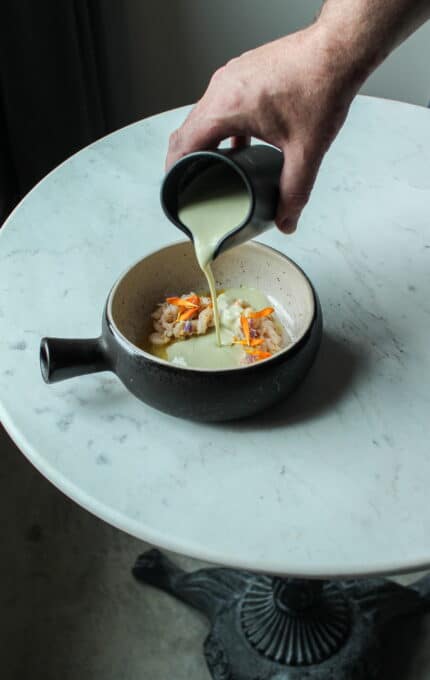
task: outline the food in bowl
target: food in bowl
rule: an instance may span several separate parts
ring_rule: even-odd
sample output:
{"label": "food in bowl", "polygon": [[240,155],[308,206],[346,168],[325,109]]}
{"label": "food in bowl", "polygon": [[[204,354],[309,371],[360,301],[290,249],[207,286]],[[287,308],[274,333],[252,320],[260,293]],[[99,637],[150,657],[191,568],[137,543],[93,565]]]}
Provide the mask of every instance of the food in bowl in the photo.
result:
{"label": "food in bowl", "polygon": [[215,332],[214,307],[212,297],[191,292],[180,296],[172,296],[159,303],[152,315],[153,330],[149,337],[148,350],[154,355],[180,366],[192,368],[230,368],[249,365],[269,358],[287,346],[291,341],[276,314],[275,310],[266,296],[256,289],[248,288],[226,289],[217,296],[220,322],[221,344],[216,343]]}

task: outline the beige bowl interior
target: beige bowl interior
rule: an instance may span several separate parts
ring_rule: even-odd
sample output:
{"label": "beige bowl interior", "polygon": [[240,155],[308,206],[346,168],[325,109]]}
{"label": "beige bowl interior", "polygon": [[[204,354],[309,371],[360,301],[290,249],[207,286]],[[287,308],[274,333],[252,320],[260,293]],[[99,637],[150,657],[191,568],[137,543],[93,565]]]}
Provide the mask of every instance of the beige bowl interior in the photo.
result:
{"label": "beige bowl interior", "polygon": [[[207,291],[206,281],[197,263],[192,242],[186,241],[169,246],[149,255],[131,267],[119,281],[112,291],[108,305],[108,314],[120,333],[133,344],[142,347],[151,331],[151,314],[157,304],[169,296],[180,295],[193,291],[201,293]],[[293,344],[297,342],[308,330],[314,315],[314,297],[308,280],[296,265],[279,252],[256,242],[250,242],[223,253],[212,265],[218,289],[234,288],[244,286],[257,288],[267,295]]]}

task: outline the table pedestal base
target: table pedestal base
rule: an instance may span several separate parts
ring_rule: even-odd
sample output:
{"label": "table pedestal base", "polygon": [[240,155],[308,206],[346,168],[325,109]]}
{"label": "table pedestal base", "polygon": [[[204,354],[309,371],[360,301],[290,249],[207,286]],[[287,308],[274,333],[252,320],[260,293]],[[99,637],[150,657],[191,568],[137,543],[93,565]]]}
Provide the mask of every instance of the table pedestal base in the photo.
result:
{"label": "table pedestal base", "polygon": [[208,667],[214,680],[376,680],[379,676],[381,639],[385,628],[396,618],[430,610],[430,576],[426,576],[407,588],[383,579],[355,580],[332,582],[289,579],[253,575],[247,572],[221,568],[202,569],[192,573],[185,573],[156,549],[139,556],[133,569],[135,578],[167,592],[203,612],[211,622],[211,630],[204,644],[204,651]]}

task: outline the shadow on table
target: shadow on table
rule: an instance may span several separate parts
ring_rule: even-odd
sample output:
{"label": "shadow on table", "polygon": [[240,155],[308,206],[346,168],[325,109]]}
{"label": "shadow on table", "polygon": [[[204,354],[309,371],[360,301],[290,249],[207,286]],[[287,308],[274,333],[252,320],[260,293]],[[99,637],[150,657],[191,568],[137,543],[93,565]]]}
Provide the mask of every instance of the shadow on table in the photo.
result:
{"label": "shadow on table", "polygon": [[313,366],[301,386],[287,399],[280,404],[251,418],[223,424],[227,428],[240,431],[280,427],[317,418],[328,410],[333,409],[351,389],[358,375],[366,369],[366,355],[358,353],[357,349],[351,348],[344,340],[328,333],[324,333],[320,350]]}

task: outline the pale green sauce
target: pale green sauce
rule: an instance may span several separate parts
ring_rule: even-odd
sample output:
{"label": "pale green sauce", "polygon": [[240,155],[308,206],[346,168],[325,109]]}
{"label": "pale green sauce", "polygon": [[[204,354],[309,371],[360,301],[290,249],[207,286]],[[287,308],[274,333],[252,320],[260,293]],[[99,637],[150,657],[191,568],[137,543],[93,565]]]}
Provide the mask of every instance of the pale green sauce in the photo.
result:
{"label": "pale green sauce", "polygon": [[182,194],[180,207],[178,213],[180,220],[192,233],[197,260],[206,277],[214,305],[214,313],[217,344],[221,346],[222,340],[214,277],[211,268],[211,264],[217,246],[220,240],[245,219],[249,211],[250,201],[248,192],[241,177],[227,165],[219,164],[203,172],[192,181]]}
{"label": "pale green sauce", "polygon": [[178,341],[168,346],[166,351],[168,361],[177,365],[185,367],[203,369],[224,369],[235,368],[240,364],[243,353],[242,347],[238,345],[231,345],[232,338],[231,333],[225,331],[225,329],[221,329],[222,346],[217,346],[214,331],[209,332],[205,335],[193,337],[183,341]]}

